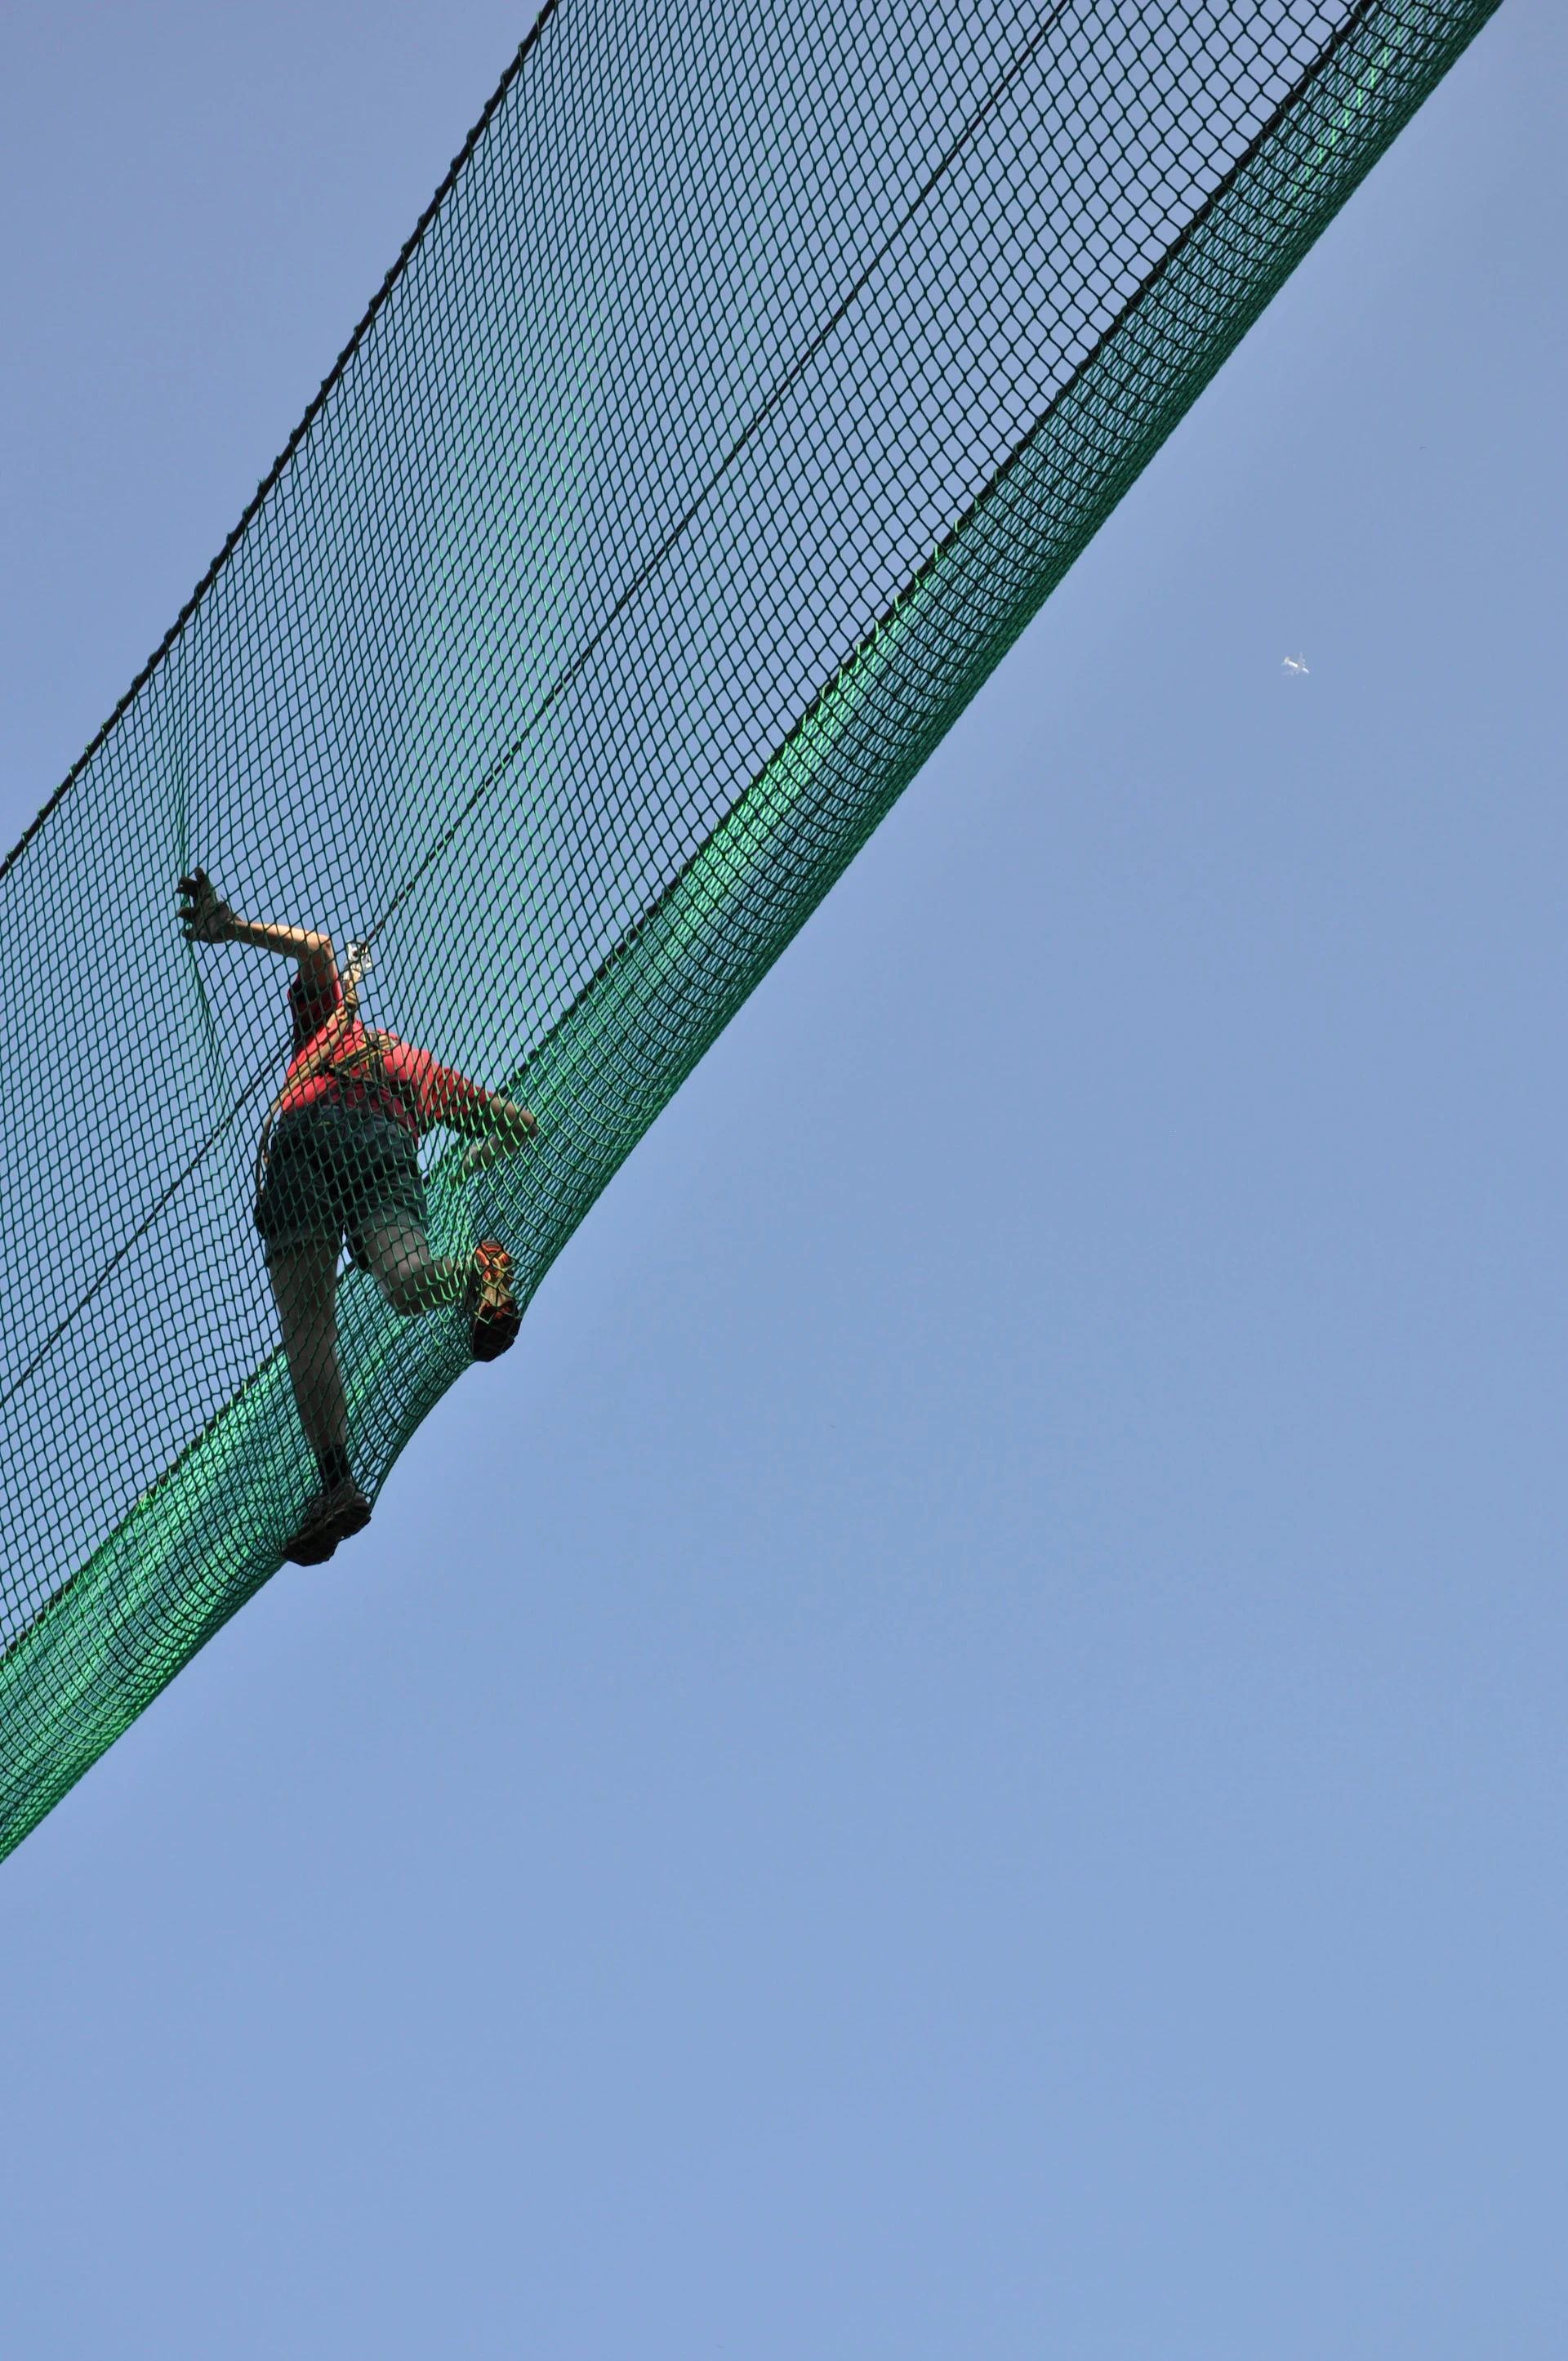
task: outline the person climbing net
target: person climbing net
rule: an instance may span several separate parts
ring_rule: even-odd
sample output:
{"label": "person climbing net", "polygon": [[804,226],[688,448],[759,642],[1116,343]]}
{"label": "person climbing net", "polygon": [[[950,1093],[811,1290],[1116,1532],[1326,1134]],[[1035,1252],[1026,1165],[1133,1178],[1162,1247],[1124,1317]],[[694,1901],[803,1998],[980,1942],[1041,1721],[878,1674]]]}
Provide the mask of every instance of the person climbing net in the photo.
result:
{"label": "person climbing net", "polygon": [[269,1112],[258,1154],[255,1223],[262,1239],[296,1406],[320,1482],[284,1554],[299,1565],[322,1564],[372,1515],[350,1466],[346,1401],[337,1349],[336,1271],[345,1238],[353,1262],[370,1272],[389,1307],[405,1317],[462,1303],[474,1359],[492,1361],[514,1343],[521,1319],[511,1287],[512,1257],[498,1238],[482,1239],[468,1257],[436,1257],[431,1251],[418,1141],[438,1125],[469,1139],[465,1173],[518,1151],[538,1128],[531,1112],[359,1019],[358,989],[368,954],[356,945],[340,972],[332,939],[308,928],[239,918],[199,867],[179,881],[180,921],[187,943],[248,945],[297,961],[288,993],[291,1038],[284,1083]]}

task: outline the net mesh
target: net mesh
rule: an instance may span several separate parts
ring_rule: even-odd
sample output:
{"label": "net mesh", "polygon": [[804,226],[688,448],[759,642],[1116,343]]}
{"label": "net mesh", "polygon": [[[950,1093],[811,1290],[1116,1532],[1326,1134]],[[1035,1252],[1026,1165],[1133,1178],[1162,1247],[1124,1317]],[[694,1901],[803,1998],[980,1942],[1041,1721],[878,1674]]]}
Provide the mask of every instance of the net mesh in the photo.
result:
{"label": "net mesh", "polygon": [[[1,1011],[14,1149],[0,1170],[0,1222],[13,1246],[0,1323],[0,1850],[18,1839],[280,1562],[324,1479],[297,1337],[291,1378],[254,1208],[257,1137],[283,1077],[288,969],[258,949],[181,939],[174,881],[203,864],[239,916],[374,946],[361,1013],[380,1027],[483,1088],[465,1103],[405,1077],[389,1114],[400,1180],[334,1201],[331,1253],[400,1204],[434,1279],[400,1294],[384,1239],[326,1281],[354,1477],[371,1499],[412,1429],[473,1355],[478,1242],[501,1241],[520,1306],[618,1164],[825,891],[1265,302],[1497,0],[791,1],[550,1],[334,374],[164,646],[4,868]],[[525,1100],[538,1136],[477,1171],[470,1147]]]}

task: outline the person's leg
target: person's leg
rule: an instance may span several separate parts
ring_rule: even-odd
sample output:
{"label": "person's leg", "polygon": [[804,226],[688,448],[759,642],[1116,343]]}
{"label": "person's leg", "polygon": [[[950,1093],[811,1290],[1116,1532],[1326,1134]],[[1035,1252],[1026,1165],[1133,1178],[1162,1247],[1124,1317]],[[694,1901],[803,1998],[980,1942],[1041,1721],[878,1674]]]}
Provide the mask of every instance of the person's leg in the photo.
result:
{"label": "person's leg", "polygon": [[279,1313],[281,1335],[302,1428],[326,1477],[328,1460],[346,1472],[347,1410],[337,1357],[335,1306],[337,1240],[323,1238],[289,1246],[271,1246],[267,1262]]}
{"label": "person's leg", "polygon": [[521,1320],[510,1288],[511,1256],[494,1239],[483,1239],[469,1257],[433,1257],[423,1227],[409,1218],[393,1215],[366,1225],[357,1243],[362,1258],[374,1275],[385,1301],[393,1311],[408,1317],[462,1301],[470,1321],[470,1348],[476,1359],[493,1360],[514,1342]]}
{"label": "person's leg", "polygon": [[466,1258],[433,1257],[423,1228],[410,1219],[390,1216],[367,1225],[356,1243],[389,1307],[402,1316],[417,1315],[459,1301],[467,1286],[470,1266]]}
{"label": "person's leg", "polygon": [[348,1455],[346,1408],[336,1348],[335,1299],[337,1241],[334,1236],[289,1246],[270,1246],[268,1258],[287,1359],[302,1426],[316,1459],[320,1485],[285,1553],[295,1563],[314,1565],[330,1558],[341,1540],[361,1530],[370,1521],[370,1506],[353,1477]]}

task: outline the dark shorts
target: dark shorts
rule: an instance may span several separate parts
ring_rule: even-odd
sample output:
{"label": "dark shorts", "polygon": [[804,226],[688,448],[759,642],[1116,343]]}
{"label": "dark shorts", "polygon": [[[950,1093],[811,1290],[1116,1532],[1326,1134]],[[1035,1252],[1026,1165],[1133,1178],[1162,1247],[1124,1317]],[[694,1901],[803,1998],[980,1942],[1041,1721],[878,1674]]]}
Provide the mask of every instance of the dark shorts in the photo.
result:
{"label": "dark shorts", "polygon": [[356,1259],[363,1260],[360,1241],[366,1232],[392,1221],[426,1227],[428,1216],[415,1140],[410,1130],[378,1112],[328,1104],[302,1109],[279,1118],[268,1143],[263,1176],[255,1209],[255,1223],[269,1250],[346,1236]]}

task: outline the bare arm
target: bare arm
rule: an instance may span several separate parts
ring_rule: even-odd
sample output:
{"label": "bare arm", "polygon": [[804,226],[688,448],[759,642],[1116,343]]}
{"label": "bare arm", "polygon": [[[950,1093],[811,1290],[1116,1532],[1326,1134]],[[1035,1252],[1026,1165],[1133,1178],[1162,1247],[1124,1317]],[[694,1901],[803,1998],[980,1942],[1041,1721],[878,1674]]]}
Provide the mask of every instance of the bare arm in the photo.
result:
{"label": "bare arm", "polygon": [[219,895],[201,868],[179,881],[180,918],[187,942],[236,942],[297,960],[303,983],[329,994],[337,986],[337,972],[332,939],[305,928],[247,921],[239,917]]}
{"label": "bare arm", "polygon": [[489,1098],[486,1113],[488,1126],[482,1137],[474,1137],[464,1157],[464,1170],[469,1176],[489,1164],[515,1155],[538,1130],[537,1120],[529,1110],[497,1094]]}
{"label": "bare arm", "polygon": [[436,1093],[437,1120],[471,1142],[463,1159],[465,1172],[470,1175],[492,1163],[516,1154],[539,1128],[532,1111],[499,1093],[488,1092],[447,1071]]}
{"label": "bare arm", "polygon": [[487,1166],[516,1154],[538,1131],[537,1120],[528,1108],[504,1095],[478,1086],[453,1070],[440,1067],[421,1056],[429,1075],[425,1101],[429,1117],[470,1141],[461,1162],[465,1175],[470,1177]]}

